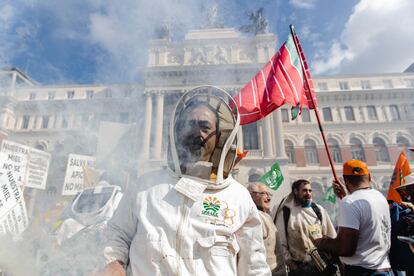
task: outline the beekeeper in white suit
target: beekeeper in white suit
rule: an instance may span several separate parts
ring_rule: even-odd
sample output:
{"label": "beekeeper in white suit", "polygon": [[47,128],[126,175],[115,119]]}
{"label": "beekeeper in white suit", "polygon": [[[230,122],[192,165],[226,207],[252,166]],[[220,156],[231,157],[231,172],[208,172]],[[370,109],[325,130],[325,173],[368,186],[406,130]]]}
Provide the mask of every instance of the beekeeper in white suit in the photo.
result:
{"label": "beekeeper in white suit", "polygon": [[126,192],[107,229],[108,240],[104,253],[107,264],[102,274],[107,275],[153,275],[271,275],[266,260],[259,214],[247,190],[229,175],[234,165],[239,125],[239,117],[237,109],[231,109],[228,103],[233,100],[225,91],[211,86],[205,86],[194,89],[182,96],[177,105],[171,119],[170,128],[167,169],[142,176],[131,191]]}

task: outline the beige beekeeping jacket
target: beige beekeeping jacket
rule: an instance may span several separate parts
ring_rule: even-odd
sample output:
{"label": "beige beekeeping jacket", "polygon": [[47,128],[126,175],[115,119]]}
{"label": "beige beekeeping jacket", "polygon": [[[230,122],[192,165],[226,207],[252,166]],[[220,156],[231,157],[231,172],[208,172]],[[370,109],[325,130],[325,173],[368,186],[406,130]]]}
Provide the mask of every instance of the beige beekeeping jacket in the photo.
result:
{"label": "beige beekeeping jacket", "polygon": [[266,261],[272,271],[272,275],[285,275],[285,265],[283,257],[283,253],[281,247],[278,231],[270,215],[262,211],[259,211],[260,217],[262,222],[263,230],[263,237],[264,243],[266,250]]}
{"label": "beige beekeeping jacket", "polygon": [[276,225],[279,231],[283,254],[286,262],[290,260],[306,262],[310,262],[311,258],[308,252],[315,247],[310,236],[310,232],[311,227],[320,227],[321,235],[336,238],[336,231],[326,211],[322,206],[318,205],[322,214],[322,224],[311,207],[307,208],[296,205],[292,194],[290,194],[284,204],[286,206],[290,209],[290,216],[287,227],[288,238],[286,237],[285,226],[282,208],[279,208],[277,215]]}

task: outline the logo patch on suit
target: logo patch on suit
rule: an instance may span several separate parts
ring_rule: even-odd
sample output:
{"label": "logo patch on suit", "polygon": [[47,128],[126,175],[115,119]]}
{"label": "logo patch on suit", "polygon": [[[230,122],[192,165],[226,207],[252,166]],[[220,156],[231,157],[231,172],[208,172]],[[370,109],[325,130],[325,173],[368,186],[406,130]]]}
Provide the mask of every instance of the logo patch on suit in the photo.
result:
{"label": "logo patch on suit", "polygon": [[227,202],[221,200],[216,197],[212,196],[207,196],[203,198],[202,206],[201,215],[205,217],[205,222],[211,224],[219,226],[231,227],[235,224],[235,220],[236,214],[235,210],[229,208]]}
{"label": "logo patch on suit", "polygon": [[202,206],[202,215],[212,216],[214,217],[218,217],[218,213],[221,207],[221,203],[219,199],[213,196],[208,196],[204,198]]}

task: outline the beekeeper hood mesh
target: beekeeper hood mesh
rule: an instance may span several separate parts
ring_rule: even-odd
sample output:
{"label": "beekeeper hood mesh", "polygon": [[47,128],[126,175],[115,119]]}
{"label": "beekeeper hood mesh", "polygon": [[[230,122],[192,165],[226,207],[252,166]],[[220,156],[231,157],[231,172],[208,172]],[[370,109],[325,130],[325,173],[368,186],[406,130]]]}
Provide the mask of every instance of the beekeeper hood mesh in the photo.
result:
{"label": "beekeeper hood mesh", "polygon": [[[233,168],[236,155],[237,141],[237,136],[240,118],[237,109],[231,109],[229,103],[234,101],[232,97],[225,91],[216,87],[210,86],[201,86],[189,91],[182,96],[178,102],[173,112],[170,122],[168,156],[168,167],[179,176],[186,176],[195,177],[216,184],[221,184],[228,176]],[[213,129],[208,137],[200,138],[197,133],[201,133],[204,126],[203,117],[199,121],[189,118],[196,112],[205,114],[209,118],[213,118]],[[208,157],[201,161],[202,151],[207,152]],[[194,134],[188,135],[185,134],[192,131]]]}

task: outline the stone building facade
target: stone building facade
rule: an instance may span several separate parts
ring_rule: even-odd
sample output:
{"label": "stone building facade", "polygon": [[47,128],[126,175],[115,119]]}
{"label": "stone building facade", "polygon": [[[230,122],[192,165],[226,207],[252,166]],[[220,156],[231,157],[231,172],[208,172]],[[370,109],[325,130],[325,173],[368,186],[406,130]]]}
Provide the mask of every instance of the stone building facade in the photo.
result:
{"label": "stone building facade", "polygon": [[[252,37],[244,36],[233,28],[213,28],[189,31],[180,42],[163,39],[151,40],[148,55],[148,64],[141,74],[145,83],[128,85],[76,85],[44,86],[36,83],[16,68],[4,69],[0,74],[0,136],[53,153],[46,195],[59,196],[68,154],[73,153],[99,156],[100,140],[107,139],[101,130],[110,122],[123,126],[128,130],[113,154],[123,156],[122,168],[110,162],[111,156],[106,156],[97,162],[104,167],[110,167],[115,171],[124,170],[129,173],[129,181],[136,175],[165,166],[169,117],[177,99],[185,92],[197,86],[207,84],[219,86],[234,96],[270,58],[275,53],[276,37],[269,33],[259,34]],[[372,172],[374,186],[380,190],[387,189],[396,159],[402,150],[414,143],[414,73],[405,73],[314,77],[320,115],[338,174],[340,174],[342,162],[353,157],[366,160]],[[245,126],[240,130],[241,142],[248,155],[239,165],[234,176],[244,184],[249,175],[256,172],[263,173],[275,162],[280,163],[286,181],[282,193],[288,192],[291,180],[302,178],[309,179],[313,184],[316,197],[320,200],[331,181],[332,175],[313,111],[306,110],[294,121],[290,120],[290,107],[282,107],[261,121]]]}

